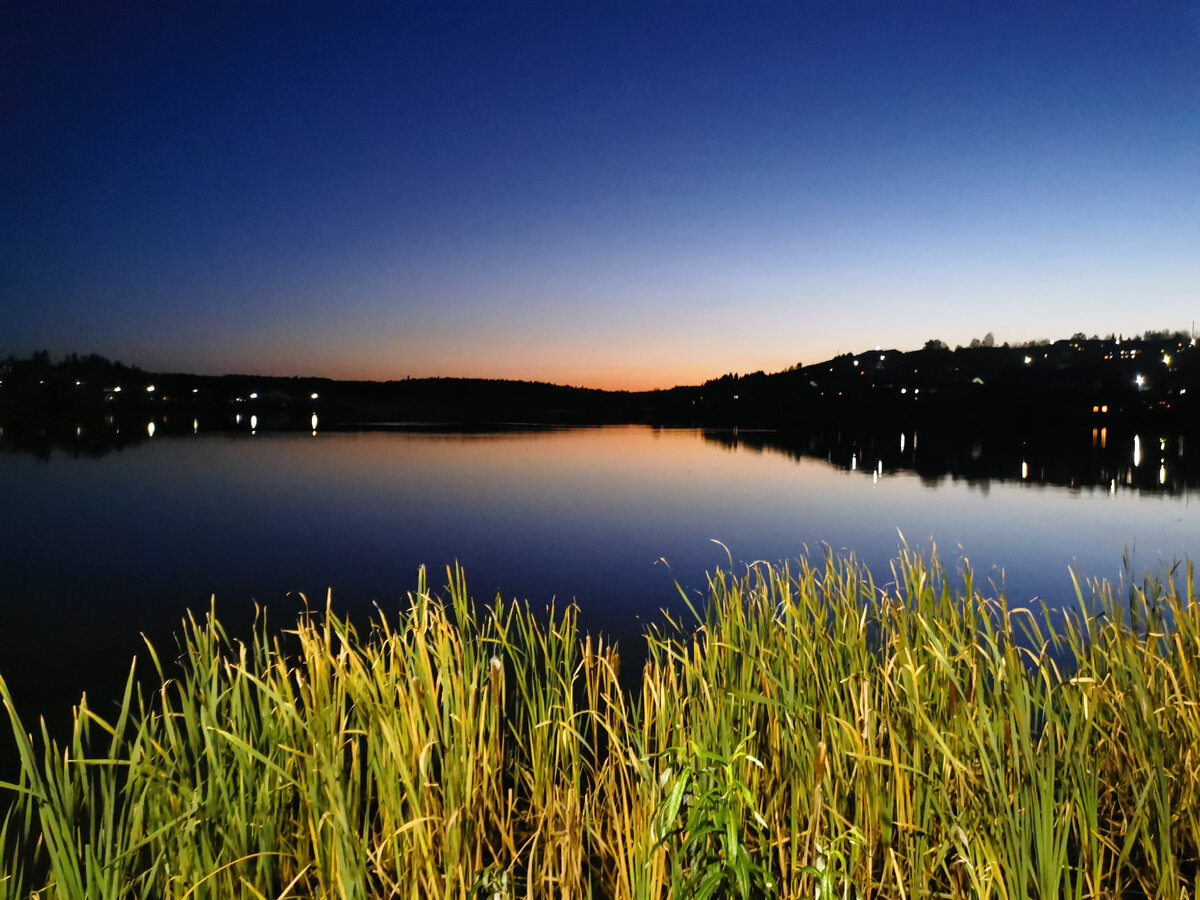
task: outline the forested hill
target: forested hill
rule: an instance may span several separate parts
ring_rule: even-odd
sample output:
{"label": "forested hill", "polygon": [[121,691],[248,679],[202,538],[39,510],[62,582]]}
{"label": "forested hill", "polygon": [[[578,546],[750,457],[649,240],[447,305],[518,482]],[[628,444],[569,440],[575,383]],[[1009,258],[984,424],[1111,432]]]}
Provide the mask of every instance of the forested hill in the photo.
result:
{"label": "forested hill", "polygon": [[691,404],[672,398],[677,392],[692,393],[694,388],[636,393],[571,387],[538,382],[457,378],[416,378],[385,382],[332,380],[327,378],[238,375],[215,376],[152,372],[94,356],[70,356],[56,364],[43,352],[26,359],[10,359],[0,365],[0,416],[9,419],[89,420],[99,416],[111,418],[157,416],[190,424],[199,417],[208,428],[237,424],[253,415],[263,428],[307,425],[314,413],[325,428],[365,425],[430,423],[479,424],[485,423],[596,424],[655,421]]}
{"label": "forested hill", "polygon": [[937,341],[929,341],[922,350],[906,352],[879,348],[773,374],[729,375],[707,382],[694,400],[697,422],[779,426],[842,422],[859,424],[905,422],[955,426],[1046,424],[1111,417],[1129,420],[1167,420],[1195,427],[1200,416],[1200,346],[1188,334],[1151,334],[1135,339],[1076,338],[1016,347],[974,346],[951,349]]}
{"label": "forested hill", "polygon": [[50,420],[80,422],[150,417],[168,430],[203,421],[205,428],[234,427],[253,416],[259,427],[305,427],[316,414],[323,428],[400,423],[480,424],[489,423],[570,424],[639,422],[668,425],[795,427],[842,422],[968,424],[1053,423],[1102,417],[1168,420],[1189,425],[1200,422],[1200,346],[1187,334],[1149,333],[1137,339],[1077,337],[1016,347],[974,346],[951,349],[934,340],[919,350],[876,349],[775,373],[729,374],[697,386],[645,392],[604,391],[534,382],[447,378],[376,382],[238,375],[212,376],[148,372],[93,356],[71,356],[54,363],[45,352],[0,363],[0,416],[9,421]]}

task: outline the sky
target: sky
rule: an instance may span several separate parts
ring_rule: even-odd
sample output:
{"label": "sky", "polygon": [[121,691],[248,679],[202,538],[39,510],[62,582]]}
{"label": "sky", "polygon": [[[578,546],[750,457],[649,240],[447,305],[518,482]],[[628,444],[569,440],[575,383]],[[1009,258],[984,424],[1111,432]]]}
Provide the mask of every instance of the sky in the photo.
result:
{"label": "sky", "polygon": [[151,370],[383,379],[432,376],[512,378],[638,390],[696,383],[729,372],[774,371],[876,346],[914,350],[933,337],[954,345],[993,332],[997,342],[1191,327],[1200,309],[1200,1],[817,0],[718,2],[588,0],[364,3],[3,0],[0,4],[0,354],[94,352]]}

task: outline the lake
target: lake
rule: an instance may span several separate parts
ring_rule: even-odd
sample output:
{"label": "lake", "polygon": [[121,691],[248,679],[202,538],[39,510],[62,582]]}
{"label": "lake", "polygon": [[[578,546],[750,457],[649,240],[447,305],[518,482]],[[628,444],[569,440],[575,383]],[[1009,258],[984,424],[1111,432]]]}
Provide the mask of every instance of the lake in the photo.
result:
{"label": "lake", "polygon": [[103,698],[115,694],[145,633],[165,652],[186,610],[204,612],[213,596],[222,619],[244,628],[259,603],[282,628],[307,601],[322,608],[329,589],[335,606],[365,623],[374,606],[395,611],[425,564],[432,586],[444,584],[446,565],[462,564],[475,599],[523,598],[538,606],[575,599],[585,625],[629,643],[663,606],[681,609],[675,583],[694,596],[716,566],[792,559],[805,551],[852,550],[883,582],[904,538],[916,549],[935,543],[948,564],[970,559],[980,584],[1003,578],[1013,603],[1040,597],[1057,606],[1073,601],[1070,565],[1089,577],[1120,578],[1126,552],[1135,574],[1167,566],[1200,550],[1200,507],[1189,503],[1196,484],[1182,437],[1081,434],[1068,441],[1006,443],[992,438],[939,439],[909,432],[872,436],[829,434],[785,439],[771,433],[618,427],[453,432],[412,428],[346,433],[204,433],[139,437],[138,442],[73,452],[69,442],[29,452],[13,444],[0,454],[0,571],[3,575],[0,667],[25,711],[65,711],[84,689]]}

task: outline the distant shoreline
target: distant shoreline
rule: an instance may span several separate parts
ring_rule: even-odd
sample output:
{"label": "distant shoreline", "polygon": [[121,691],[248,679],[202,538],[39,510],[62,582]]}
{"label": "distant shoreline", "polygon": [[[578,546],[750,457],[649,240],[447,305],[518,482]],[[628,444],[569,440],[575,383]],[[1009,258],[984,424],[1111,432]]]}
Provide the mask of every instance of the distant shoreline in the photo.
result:
{"label": "distant shoreline", "polygon": [[1105,422],[1109,417],[1141,425],[1195,428],[1200,421],[1200,346],[1184,333],[1135,339],[1076,338],[1026,347],[972,346],[953,350],[933,340],[915,352],[878,349],[773,373],[728,374],[699,385],[638,392],[578,388],[535,382],[456,378],[434,378],[384,382],[346,381],[309,377],[151,373],[92,356],[72,356],[56,363],[43,354],[0,362],[0,419],[13,422],[114,421],[125,416],[240,424],[238,417],[256,416],[265,428],[297,426],[316,414],[325,427],[379,426],[397,422],[450,422],[466,426],[515,421],[535,425],[632,424],[793,428],[843,422],[937,425],[1015,423]]}

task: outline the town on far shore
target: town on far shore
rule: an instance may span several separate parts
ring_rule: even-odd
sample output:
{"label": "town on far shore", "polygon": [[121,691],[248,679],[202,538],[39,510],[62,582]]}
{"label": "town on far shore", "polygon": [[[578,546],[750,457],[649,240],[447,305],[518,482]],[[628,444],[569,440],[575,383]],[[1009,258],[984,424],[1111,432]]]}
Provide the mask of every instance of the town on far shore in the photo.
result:
{"label": "town on far shore", "polygon": [[878,347],[776,372],[728,373],[699,384],[646,391],[609,391],[536,382],[461,378],[408,378],[387,382],[335,380],[313,376],[209,375],[147,371],[93,354],[72,353],[56,360],[45,350],[0,361],[0,423],[9,428],[89,429],[145,421],[163,432],[255,428],[265,429],[346,428],[421,423],[470,425],[643,423],[651,425],[796,429],[839,423],[939,425],[947,428],[1045,426],[1116,420],[1188,430],[1200,423],[1200,346],[1189,331],[1148,331],[1139,336],[1075,334],[1065,339],[997,345],[991,333],[954,348],[934,338],[915,351]]}

